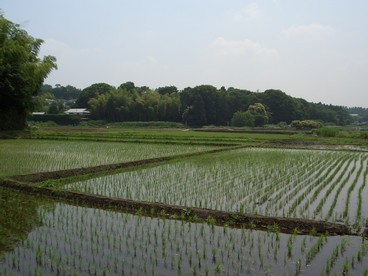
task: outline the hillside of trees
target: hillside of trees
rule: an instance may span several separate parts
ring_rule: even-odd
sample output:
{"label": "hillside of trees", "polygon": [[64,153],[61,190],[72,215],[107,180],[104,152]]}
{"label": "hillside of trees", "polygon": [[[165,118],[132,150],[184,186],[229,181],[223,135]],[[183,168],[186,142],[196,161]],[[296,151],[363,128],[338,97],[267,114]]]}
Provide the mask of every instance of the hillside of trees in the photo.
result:
{"label": "hillside of trees", "polygon": [[368,108],[356,107],[350,107],[349,109],[348,107],[348,112],[353,115],[352,119],[354,124],[367,124],[368,120]]}
{"label": "hillside of trees", "polygon": [[338,125],[345,125],[351,122],[350,112],[346,107],[307,102],[306,100],[292,97],[279,90],[270,89],[263,92],[255,92],[231,87],[227,89],[223,87],[219,89],[210,85],[203,85],[185,88],[181,92],[174,86],[169,86],[152,89],[146,86],[138,87],[132,82],[127,82],[122,84],[117,88],[105,83],[96,83],[80,91],[74,87],[70,86],[53,88],[48,85],[44,85],[41,90],[41,94],[52,93],[56,99],[75,99],[74,107],[87,108],[91,111],[91,120],[104,120],[109,122],[130,121],[163,121],[182,122],[191,126],[216,125],[236,125],[242,117],[253,126],[261,126],[267,123],[275,124],[282,123],[290,124],[293,120],[315,120]]}

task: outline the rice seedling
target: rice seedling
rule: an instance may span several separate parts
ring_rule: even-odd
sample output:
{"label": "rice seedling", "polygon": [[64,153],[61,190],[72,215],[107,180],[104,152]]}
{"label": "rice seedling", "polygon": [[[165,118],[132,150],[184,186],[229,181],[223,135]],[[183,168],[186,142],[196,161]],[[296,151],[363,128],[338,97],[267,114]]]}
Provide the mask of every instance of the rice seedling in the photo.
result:
{"label": "rice seedling", "polygon": [[[185,161],[172,162],[158,166],[90,179],[69,184],[64,188],[95,194],[118,198],[157,202],[169,204],[229,211],[235,211],[272,216],[285,216],[318,219],[335,220],[337,215],[344,216],[344,210],[348,213],[356,213],[356,207],[351,204],[352,199],[358,202],[358,192],[356,188],[363,175],[367,174],[367,153],[349,152],[261,149],[239,149],[227,152],[212,154],[210,159],[206,156],[186,159]],[[342,203],[338,200],[341,193],[345,194],[346,189],[347,199]],[[356,166],[358,158],[360,166]]]}
{"label": "rice seedling", "polygon": [[[289,274],[308,273],[317,267],[322,270],[326,265],[325,259],[318,252],[323,252],[332,259],[338,244],[339,254],[348,260],[349,270],[358,274],[367,269],[367,246],[357,237],[346,237],[346,242],[340,237],[333,238],[292,235],[246,229],[236,229],[229,227],[221,227],[207,223],[198,223],[156,218],[74,206],[56,202],[51,205],[42,205],[37,209],[37,216],[41,223],[30,229],[28,235],[9,250],[0,255],[0,266],[2,275],[38,273],[39,274],[108,274],[133,274],[137,270],[151,274],[210,274],[276,274],[285,273]],[[331,272],[342,273],[344,268],[336,266],[338,261],[330,261]],[[28,204],[28,200],[23,200],[17,205]],[[290,243],[292,255],[288,256]],[[286,262],[282,259],[286,256]]]}
{"label": "rice seedling", "polygon": [[153,144],[130,143],[108,142],[80,141],[29,140],[0,140],[0,177],[5,176],[25,174],[40,172],[62,170],[67,169],[87,167],[133,161],[151,158],[166,156],[209,150],[216,147],[189,145],[175,145]]}

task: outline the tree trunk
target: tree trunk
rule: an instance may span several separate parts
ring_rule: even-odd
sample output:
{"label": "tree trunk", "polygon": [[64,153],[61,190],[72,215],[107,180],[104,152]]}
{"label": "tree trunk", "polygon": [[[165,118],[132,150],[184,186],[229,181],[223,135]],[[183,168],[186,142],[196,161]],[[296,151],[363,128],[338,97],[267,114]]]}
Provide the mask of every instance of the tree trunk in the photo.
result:
{"label": "tree trunk", "polygon": [[1,110],[0,111],[0,131],[9,130],[22,130],[26,128],[27,124],[26,120],[27,114],[25,110],[17,109],[5,109]]}

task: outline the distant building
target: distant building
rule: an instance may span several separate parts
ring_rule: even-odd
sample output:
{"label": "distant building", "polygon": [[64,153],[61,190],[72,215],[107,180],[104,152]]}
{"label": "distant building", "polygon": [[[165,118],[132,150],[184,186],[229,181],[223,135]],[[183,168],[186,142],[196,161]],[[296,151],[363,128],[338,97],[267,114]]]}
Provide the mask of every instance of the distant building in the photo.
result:
{"label": "distant building", "polygon": [[65,114],[78,115],[88,115],[90,114],[90,110],[89,112],[86,108],[75,108],[73,109],[69,109],[64,112]]}

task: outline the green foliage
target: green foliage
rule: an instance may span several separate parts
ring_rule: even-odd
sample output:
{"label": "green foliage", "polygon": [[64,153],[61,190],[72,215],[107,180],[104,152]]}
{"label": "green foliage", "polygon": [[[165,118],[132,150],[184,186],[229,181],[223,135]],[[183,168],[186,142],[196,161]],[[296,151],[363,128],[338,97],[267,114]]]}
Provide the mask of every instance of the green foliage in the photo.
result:
{"label": "green foliage", "polygon": [[291,122],[291,127],[293,128],[307,130],[318,128],[321,128],[323,124],[319,121],[311,120],[301,120],[303,121],[297,120],[295,120]]}
{"label": "green foliage", "polygon": [[183,90],[180,94],[181,108],[183,110],[182,117],[184,123],[193,126],[213,125],[217,124],[217,117],[222,115],[217,112],[217,105],[216,100],[218,92],[216,88],[212,86],[208,85],[202,85],[191,88],[187,88]]}
{"label": "green foliage", "polygon": [[96,83],[82,90],[82,91],[76,101],[76,105],[77,107],[86,108],[90,107],[89,105],[89,101],[93,98],[95,98],[101,95],[105,94],[114,88],[108,84],[104,83]]}
{"label": "green foliage", "polygon": [[284,122],[289,123],[293,120],[300,119],[306,116],[303,111],[304,108],[300,108],[299,105],[303,105],[297,101],[298,100],[291,97],[279,90],[267,90],[262,94],[260,96],[260,102],[265,105],[269,108],[272,115],[271,119],[271,123]]}
{"label": "green foliage", "polygon": [[162,95],[156,91],[144,90],[144,92],[139,88],[135,88],[132,90],[128,90],[124,88],[113,89],[105,93],[97,96],[89,101],[89,105],[91,109],[91,118],[97,120],[105,120],[110,122],[133,121],[171,121],[176,122],[179,118],[179,110],[180,102],[179,95],[176,93]]}
{"label": "green foliage", "polygon": [[121,84],[119,87],[119,89],[123,89],[130,92],[135,90],[135,88],[136,88],[134,83],[132,82],[128,82]]}
{"label": "green foliage", "polygon": [[251,127],[254,126],[255,121],[255,117],[251,112],[247,111],[246,112],[242,111],[239,111],[235,113],[234,114],[231,121],[231,125],[237,127],[242,127],[247,126]]}
{"label": "green foliage", "polygon": [[297,99],[287,95],[283,92],[278,90],[267,90],[262,93],[255,93],[250,91],[231,88],[227,89],[223,87],[219,89],[210,85],[200,85],[193,88],[189,87],[179,92],[175,86],[158,87],[155,91],[146,86],[138,87],[132,82],[127,82],[120,85],[117,89],[107,84],[102,83],[92,85],[81,92],[75,106],[91,108],[92,118],[96,120],[105,120],[110,122],[127,121],[165,121],[182,122],[186,125],[198,127],[207,125],[222,126],[229,125],[234,114],[238,111],[249,111],[254,118],[253,126],[263,126],[268,123],[276,124],[281,123],[288,124],[295,120],[318,120],[335,124],[344,125],[350,123],[350,116],[346,108],[337,106],[310,103],[302,99]]}
{"label": "green foliage", "polygon": [[24,129],[26,126],[26,117],[34,108],[35,103],[33,97],[36,96],[44,80],[51,71],[57,68],[55,56],[45,56],[42,60],[38,56],[43,40],[35,38],[27,34],[27,32],[19,28],[19,25],[13,23],[0,14],[0,85],[1,89],[0,94],[0,130]]}
{"label": "green foliage", "polygon": [[172,86],[167,86],[163,87],[160,87],[155,90],[162,95],[168,94],[177,93],[179,92],[177,88],[178,87]]}
{"label": "green foliage", "polygon": [[50,86],[52,85],[44,84],[40,89],[39,91],[39,95],[44,96],[42,95],[48,94],[52,95],[54,99],[61,99],[68,100],[77,99],[80,93],[81,93],[80,89],[78,89],[74,87],[69,85],[65,86],[57,85],[54,87]]}

